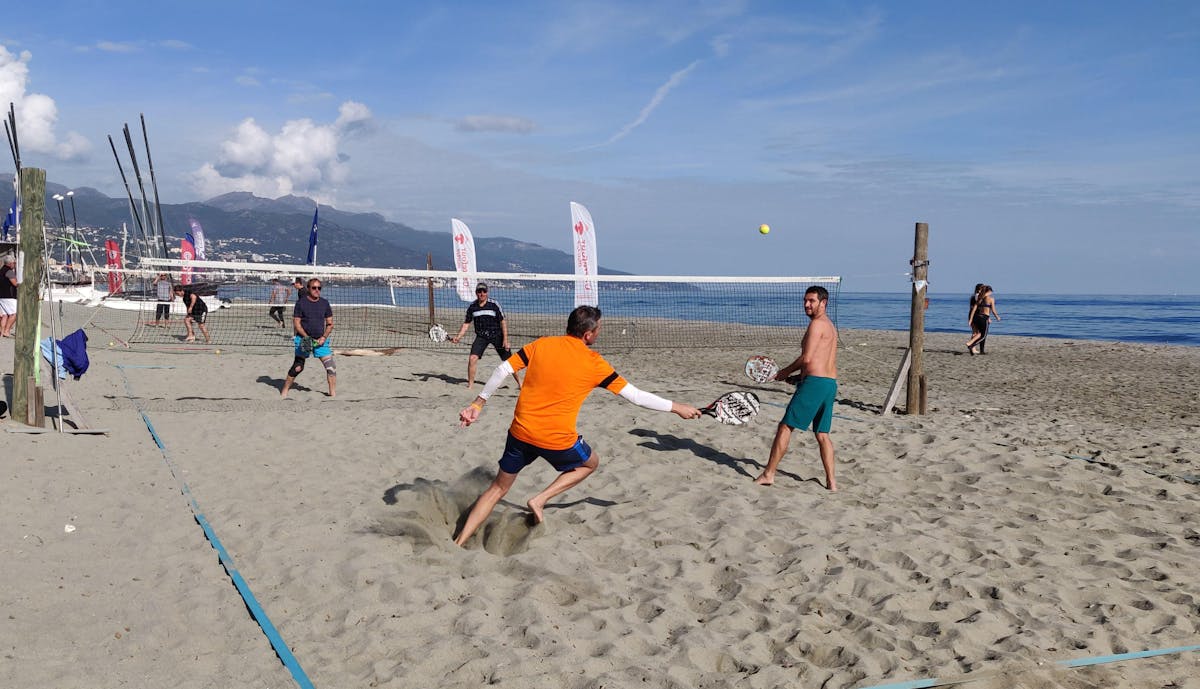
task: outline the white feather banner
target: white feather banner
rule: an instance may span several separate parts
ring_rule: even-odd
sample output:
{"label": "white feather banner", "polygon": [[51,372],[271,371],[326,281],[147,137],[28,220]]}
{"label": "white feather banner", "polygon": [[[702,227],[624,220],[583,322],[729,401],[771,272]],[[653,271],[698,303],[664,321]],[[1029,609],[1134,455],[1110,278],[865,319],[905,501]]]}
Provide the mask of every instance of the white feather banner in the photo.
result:
{"label": "white feather banner", "polygon": [[470,230],[466,224],[458,219],[452,218],[451,222],[455,270],[460,274],[456,282],[456,291],[462,301],[467,302],[475,300],[474,285],[474,276],[477,271],[474,241]]}
{"label": "white feather banner", "polygon": [[575,280],[575,306],[585,305],[598,306],[598,284],[596,278],[598,267],[595,227],[589,211],[580,203],[570,202],[576,282]]}

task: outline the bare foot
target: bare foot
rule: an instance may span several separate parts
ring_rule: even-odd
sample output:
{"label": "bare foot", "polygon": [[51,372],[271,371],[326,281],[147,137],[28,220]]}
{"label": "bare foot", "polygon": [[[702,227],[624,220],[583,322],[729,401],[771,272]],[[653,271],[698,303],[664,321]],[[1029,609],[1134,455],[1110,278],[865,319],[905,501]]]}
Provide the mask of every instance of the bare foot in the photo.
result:
{"label": "bare foot", "polygon": [[535,498],[531,498],[527,503],[527,505],[532,512],[534,517],[535,524],[539,524],[543,522],[543,514],[544,502],[538,503]]}
{"label": "bare foot", "polygon": [[760,476],[756,478],[754,482],[758,485],[769,486],[773,485],[773,476],[769,477],[767,475],[764,471]]}
{"label": "bare foot", "polygon": [[289,397],[288,396],[287,392],[281,392],[281,396],[280,394],[281,399],[286,399]]}

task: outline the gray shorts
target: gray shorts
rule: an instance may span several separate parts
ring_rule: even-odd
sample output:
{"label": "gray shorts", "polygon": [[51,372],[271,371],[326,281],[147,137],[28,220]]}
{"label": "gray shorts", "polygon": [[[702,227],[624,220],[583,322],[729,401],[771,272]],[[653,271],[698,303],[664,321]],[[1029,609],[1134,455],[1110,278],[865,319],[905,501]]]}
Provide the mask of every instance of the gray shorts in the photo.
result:
{"label": "gray shorts", "polygon": [[0,315],[11,316],[15,316],[17,313],[17,299],[0,299]]}

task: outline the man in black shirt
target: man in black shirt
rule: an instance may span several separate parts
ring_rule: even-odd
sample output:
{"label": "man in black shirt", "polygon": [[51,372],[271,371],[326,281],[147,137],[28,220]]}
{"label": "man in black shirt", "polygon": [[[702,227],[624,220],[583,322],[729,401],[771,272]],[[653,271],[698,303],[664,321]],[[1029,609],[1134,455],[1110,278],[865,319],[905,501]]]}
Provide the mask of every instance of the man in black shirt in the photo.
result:
{"label": "man in black shirt", "polygon": [[193,324],[197,325],[202,333],[206,344],[212,343],[206,325],[206,319],[208,311],[207,304],[197,294],[181,285],[175,285],[173,290],[176,295],[181,297],[186,313],[184,321],[187,331],[186,342],[195,342]]}
{"label": "man in black shirt", "polygon": [[333,329],[333,315],[330,302],[321,296],[323,285],[319,279],[314,278],[309,280],[306,288],[307,294],[297,301],[293,312],[294,340],[294,361],[286,376],[281,392],[281,397],[286,398],[295,378],[304,369],[306,360],[309,356],[318,357],[326,370],[329,396],[336,397],[336,369],[329,337]]}
{"label": "man in black shirt", "polygon": [[[511,357],[511,351],[506,320],[499,304],[488,298],[488,286],[481,281],[476,288],[477,300],[471,303],[467,308],[464,322],[458,333],[450,340],[456,345],[466,332],[469,324],[474,323],[476,337],[472,345],[468,365],[467,386],[469,390],[473,388],[478,360],[486,350],[489,344],[493,346],[503,361]],[[521,381],[514,375],[518,388]]]}

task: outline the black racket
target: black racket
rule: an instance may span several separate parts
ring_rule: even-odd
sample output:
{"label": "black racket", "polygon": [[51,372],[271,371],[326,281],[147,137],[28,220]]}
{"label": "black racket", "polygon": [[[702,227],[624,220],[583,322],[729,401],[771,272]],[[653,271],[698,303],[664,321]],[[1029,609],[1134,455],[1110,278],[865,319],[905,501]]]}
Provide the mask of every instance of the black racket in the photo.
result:
{"label": "black racket", "polygon": [[721,423],[729,425],[743,425],[759,413],[760,403],[759,398],[753,392],[745,391],[734,391],[723,394],[712,403],[699,411],[705,414],[714,417]]}

